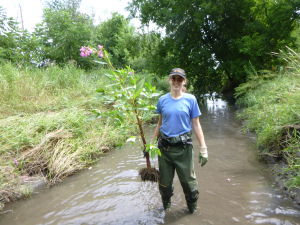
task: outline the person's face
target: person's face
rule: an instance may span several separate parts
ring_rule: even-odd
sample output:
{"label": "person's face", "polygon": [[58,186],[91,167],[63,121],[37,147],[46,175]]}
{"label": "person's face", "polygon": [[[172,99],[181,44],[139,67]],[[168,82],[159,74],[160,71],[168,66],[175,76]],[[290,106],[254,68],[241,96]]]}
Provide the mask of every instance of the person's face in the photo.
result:
{"label": "person's face", "polygon": [[183,86],[186,82],[186,78],[185,80],[182,76],[176,75],[172,75],[174,76],[169,77],[169,82],[171,86],[172,89],[175,90],[181,90]]}

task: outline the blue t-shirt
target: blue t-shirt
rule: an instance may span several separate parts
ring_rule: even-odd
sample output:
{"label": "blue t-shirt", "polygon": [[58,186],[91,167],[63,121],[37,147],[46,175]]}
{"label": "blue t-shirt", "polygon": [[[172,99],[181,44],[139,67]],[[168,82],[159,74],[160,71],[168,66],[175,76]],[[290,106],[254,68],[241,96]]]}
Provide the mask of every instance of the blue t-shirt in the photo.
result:
{"label": "blue t-shirt", "polygon": [[166,135],[170,137],[174,137],[188,132],[191,130],[191,119],[197,117],[201,115],[201,113],[196,100],[195,96],[187,93],[184,93],[183,97],[179,99],[173,99],[169,93],[160,97],[157,106],[156,113],[162,114],[162,124],[160,130]]}

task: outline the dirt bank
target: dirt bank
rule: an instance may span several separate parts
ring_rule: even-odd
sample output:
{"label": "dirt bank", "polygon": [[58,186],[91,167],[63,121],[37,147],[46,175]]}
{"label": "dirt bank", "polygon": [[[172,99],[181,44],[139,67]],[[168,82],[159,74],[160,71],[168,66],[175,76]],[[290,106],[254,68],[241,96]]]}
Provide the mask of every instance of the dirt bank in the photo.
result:
{"label": "dirt bank", "polygon": [[278,193],[279,193],[286,197],[291,199],[294,203],[300,206],[300,188],[296,188],[292,187],[293,188],[288,188],[286,184],[291,178],[293,176],[292,171],[288,171],[282,172],[288,168],[288,164],[284,161],[284,159],[280,157],[276,157],[276,155],[272,155],[268,153],[269,154],[262,154],[262,157],[264,161],[268,164],[272,177],[274,181],[274,187]]}

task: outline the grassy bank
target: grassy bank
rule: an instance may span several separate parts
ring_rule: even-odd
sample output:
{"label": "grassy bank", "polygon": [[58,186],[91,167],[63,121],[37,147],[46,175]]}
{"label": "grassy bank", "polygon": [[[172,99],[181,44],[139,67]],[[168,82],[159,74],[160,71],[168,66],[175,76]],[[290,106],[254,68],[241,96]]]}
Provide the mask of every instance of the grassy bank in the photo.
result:
{"label": "grassy bank", "polygon": [[250,73],[249,81],[236,89],[238,98],[237,104],[244,107],[237,116],[245,121],[245,129],[256,133],[257,137],[256,140],[257,146],[263,149],[262,154],[274,158],[276,162],[284,161],[285,165],[281,172],[287,178],[285,185],[289,188],[300,188],[300,174],[299,170],[300,164],[300,77],[300,56],[288,48],[287,53],[282,53],[278,56],[282,59],[286,61],[286,68],[278,68],[278,72],[265,71],[263,72],[257,72],[253,69]]}
{"label": "grassy bank", "polygon": [[102,88],[109,83],[102,69],[96,71],[86,72],[71,64],[63,68],[54,66],[43,69],[25,68],[20,69],[8,63],[0,66],[0,213],[5,203],[31,195],[26,184],[31,176],[38,175],[43,176],[50,185],[62,180],[66,177],[83,169],[96,161],[101,155],[125,140],[131,132],[122,127],[114,128],[104,119],[98,119],[90,120],[92,110],[97,109],[101,112],[106,112],[110,106],[104,105],[97,98],[96,89]]}

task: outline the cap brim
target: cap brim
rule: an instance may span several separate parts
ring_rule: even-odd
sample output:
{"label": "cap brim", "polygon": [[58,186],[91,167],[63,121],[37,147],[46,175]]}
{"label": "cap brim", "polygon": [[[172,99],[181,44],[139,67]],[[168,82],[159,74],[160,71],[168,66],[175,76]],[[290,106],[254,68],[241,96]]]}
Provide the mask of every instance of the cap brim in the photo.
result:
{"label": "cap brim", "polygon": [[185,80],[186,78],[184,75],[176,73],[172,73],[174,74],[170,74],[169,77],[174,75],[178,75],[184,78]]}

